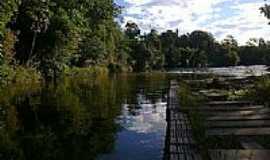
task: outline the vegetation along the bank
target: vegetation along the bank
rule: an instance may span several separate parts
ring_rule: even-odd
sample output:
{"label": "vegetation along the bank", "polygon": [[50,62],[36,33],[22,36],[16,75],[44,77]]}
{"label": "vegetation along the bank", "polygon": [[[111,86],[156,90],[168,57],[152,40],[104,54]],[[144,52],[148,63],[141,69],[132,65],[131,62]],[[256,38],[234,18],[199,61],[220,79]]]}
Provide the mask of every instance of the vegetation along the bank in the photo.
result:
{"label": "vegetation along the bank", "polygon": [[[250,39],[245,46],[239,46],[234,37],[230,35],[222,41],[218,42],[211,33],[198,30],[186,34],[180,35],[178,30],[174,31],[170,30],[160,33],[153,29],[150,33],[143,34],[137,24],[133,22],[128,22],[123,31],[117,21],[120,19],[121,7],[115,4],[113,0],[79,0],[68,0],[5,0],[0,2],[0,76],[1,80],[10,76],[5,73],[8,68],[15,70],[19,66],[31,70],[36,70],[38,74],[42,74],[44,78],[56,77],[65,71],[69,71],[69,68],[78,68],[95,67],[106,68],[110,71],[114,72],[127,71],[134,71],[139,72],[155,70],[161,70],[179,67],[194,67],[217,66],[244,65],[262,64],[269,65],[270,61],[270,42],[263,39]],[[270,19],[269,12],[269,6],[266,5],[260,9],[266,17]]]}

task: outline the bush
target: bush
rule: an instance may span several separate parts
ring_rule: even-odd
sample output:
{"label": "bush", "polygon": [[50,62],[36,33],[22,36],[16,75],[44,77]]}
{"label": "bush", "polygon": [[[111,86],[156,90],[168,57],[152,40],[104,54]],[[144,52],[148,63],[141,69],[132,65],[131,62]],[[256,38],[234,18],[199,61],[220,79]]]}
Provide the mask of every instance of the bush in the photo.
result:
{"label": "bush", "polygon": [[37,70],[33,68],[27,68],[20,66],[16,66],[13,68],[7,65],[4,65],[0,66],[0,85],[7,85],[12,83],[15,84],[26,84],[37,83],[41,81],[42,79],[42,78],[39,72],[35,71]]}
{"label": "bush", "polygon": [[258,102],[261,103],[265,104],[269,106],[270,102],[270,98],[269,100],[270,94],[270,78],[268,77],[261,77],[263,78],[259,80],[255,85],[254,89],[252,90],[251,91],[251,95],[252,99],[253,99]]}
{"label": "bush", "polygon": [[7,65],[3,64],[5,65],[1,65],[0,68],[0,85],[7,84],[10,80],[11,82],[14,73],[12,68]]}
{"label": "bush", "polygon": [[109,72],[107,68],[108,67],[102,66],[97,66],[93,67],[88,67],[82,68],[76,67],[70,68],[66,68],[65,73],[65,75],[72,77],[86,77],[100,75],[108,74]]}
{"label": "bush", "polygon": [[108,66],[108,68],[111,74],[112,73],[119,73],[123,71],[123,67],[119,64],[110,63]]}
{"label": "bush", "polygon": [[179,88],[178,93],[180,104],[181,107],[196,107],[202,103],[203,101],[203,97],[199,95],[194,95],[196,94],[192,93],[191,89],[187,84],[183,83],[181,83]]}

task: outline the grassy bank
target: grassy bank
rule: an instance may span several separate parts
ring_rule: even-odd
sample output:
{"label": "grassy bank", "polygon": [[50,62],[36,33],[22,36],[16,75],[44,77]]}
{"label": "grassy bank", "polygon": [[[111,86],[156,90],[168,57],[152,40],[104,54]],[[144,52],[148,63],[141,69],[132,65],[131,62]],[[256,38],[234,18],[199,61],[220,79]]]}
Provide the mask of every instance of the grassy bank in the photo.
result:
{"label": "grassy bank", "polygon": [[24,85],[36,83],[41,82],[43,78],[42,77],[40,73],[34,68],[25,67],[19,66],[13,66],[3,65],[1,66],[0,67],[0,86],[7,86],[13,84]]}
{"label": "grassy bank", "polygon": [[94,76],[99,75],[105,75],[109,73],[109,69],[107,67],[103,66],[96,66],[94,67],[81,68],[77,67],[69,68],[65,69],[64,74],[65,76],[74,77],[85,77],[90,75]]}
{"label": "grassy bank", "polygon": [[[39,83],[43,82],[45,78],[36,68],[27,67],[23,66],[0,65],[0,86],[4,87],[10,85],[15,85],[13,84],[19,85],[23,85]],[[78,68],[80,67],[65,68],[65,70],[57,76],[60,77],[64,76],[71,77],[85,77],[90,76],[105,75],[109,74],[109,70],[107,67],[101,66],[94,66],[96,67]]]}

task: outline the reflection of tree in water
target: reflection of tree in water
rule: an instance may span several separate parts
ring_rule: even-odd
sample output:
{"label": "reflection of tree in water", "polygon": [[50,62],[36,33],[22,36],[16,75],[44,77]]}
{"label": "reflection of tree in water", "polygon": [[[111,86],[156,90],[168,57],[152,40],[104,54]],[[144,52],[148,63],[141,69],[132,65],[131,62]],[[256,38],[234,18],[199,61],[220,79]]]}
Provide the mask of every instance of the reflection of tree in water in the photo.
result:
{"label": "reflection of tree in water", "polygon": [[139,83],[143,89],[146,85],[147,87],[144,92],[149,92],[162,86],[159,84],[164,81],[165,76],[159,76],[152,78],[141,78],[144,76],[125,76],[115,77],[99,76],[95,78],[80,78],[64,79],[57,85],[51,85],[44,87],[39,86],[34,88],[30,87],[19,92],[21,86],[8,88],[5,92],[0,92],[0,159],[11,160],[51,160],[94,159],[103,152],[110,152],[113,148],[117,130],[120,128],[115,121],[117,117],[121,114],[121,105],[126,101],[135,101]]}
{"label": "reflection of tree in water", "polygon": [[28,94],[16,97],[11,102],[6,104],[5,125],[0,131],[0,159],[40,159],[38,160],[47,159],[95,159],[98,153],[110,151],[113,148],[115,135],[118,127],[114,121],[115,117],[120,114],[121,100],[116,98],[121,98],[120,94],[126,93],[123,89],[116,89],[115,81],[109,81],[105,79],[82,81],[74,81],[68,80],[56,86],[51,86],[42,89],[34,95]]}

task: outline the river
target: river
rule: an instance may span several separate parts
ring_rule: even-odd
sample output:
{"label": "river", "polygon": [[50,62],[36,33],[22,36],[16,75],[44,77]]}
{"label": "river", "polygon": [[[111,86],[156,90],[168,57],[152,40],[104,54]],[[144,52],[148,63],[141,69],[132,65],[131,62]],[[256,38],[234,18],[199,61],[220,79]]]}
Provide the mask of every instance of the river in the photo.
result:
{"label": "river", "polygon": [[[93,160],[162,160],[166,130],[166,105],[168,84],[171,79],[191,78],[198,73],[187,70],[179,70],[166,73],[159,73],[107,75],[65,78],[61,79],[58,84],[40,85],[27,85],[13,86],[1,90],[0,95],[0,159],[11,160]],[[206,74],[215,74],[236,73],[235,70],[242,74],[251,74],[246,67],[244,72],[239,68],[227,68],[227,73],[225,68],[208,70]],[[267,73],[256,70],[256,73]],[[198,74],[205,74],[205,71],[202,72]]]}

